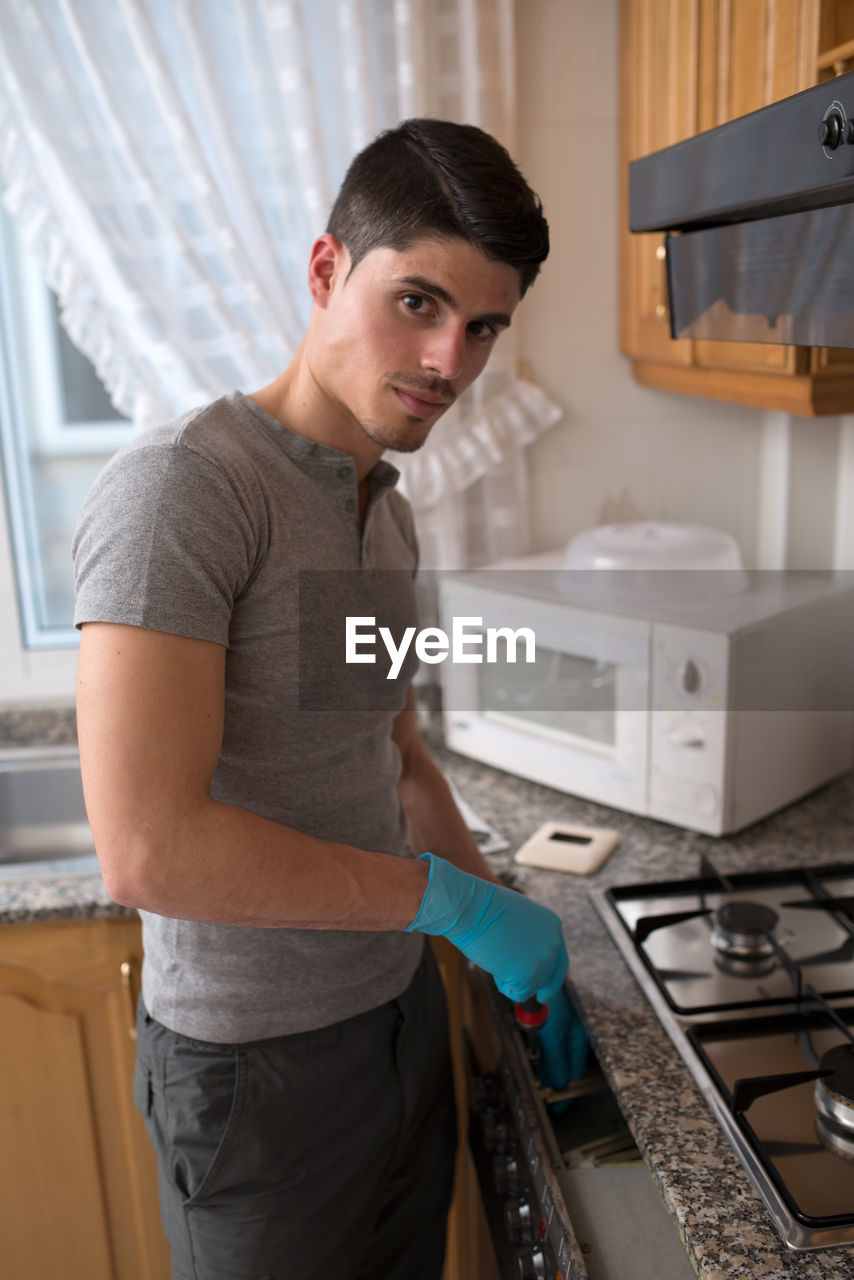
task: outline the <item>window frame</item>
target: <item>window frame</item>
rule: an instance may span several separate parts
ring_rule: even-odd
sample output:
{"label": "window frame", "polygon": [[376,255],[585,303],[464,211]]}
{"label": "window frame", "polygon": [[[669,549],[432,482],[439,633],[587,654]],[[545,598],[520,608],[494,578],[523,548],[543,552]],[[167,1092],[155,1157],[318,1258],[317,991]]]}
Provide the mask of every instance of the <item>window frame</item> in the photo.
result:
{"label": "window frame", "polygon": [[[18,683],[30,684],[37,666],[50,667],[50,662],[34,663],[28,656],[70,653],[75,663],[79,636],[69,617],[67,625],[48,625],[48,581],[41,555],[41,537],[29,466],[30,457],[60,463],[65,459],[96,458],[104,462],[133,435],[133,426],[117,415],[115,421],[71,423],[64,417],[58,322],[51,293],[32,254],[27,252],[22,236],[6,214],[0,217],[0,480],[0,599],[6,603],[7,624],[0,629],[0,701],[17,700]],[[59,657],[57,673],[47,672],[46,696],[55,696],[55,677],[67,684],[68,670]]]}
{"label": "window frame", "polygon": [[131,438],[132,426],[117,414],[115,419],[72,423],[64,416],[59,339],[53,297],[32,254],[28,253],[18,232],[6,221],[6,245],[4,256],[8,260],[10,247],[16,265],[18,306],[26,337],[26,357],[30,364],[29,382],[36,439],[41,455],[56,457],[115,452]]}

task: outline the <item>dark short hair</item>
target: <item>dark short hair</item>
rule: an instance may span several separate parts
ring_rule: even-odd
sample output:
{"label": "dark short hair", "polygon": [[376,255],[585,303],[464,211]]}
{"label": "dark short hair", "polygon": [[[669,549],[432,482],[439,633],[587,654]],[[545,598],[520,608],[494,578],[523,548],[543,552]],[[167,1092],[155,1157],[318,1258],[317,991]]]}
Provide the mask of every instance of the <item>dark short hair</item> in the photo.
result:
{"label": "dark short hair", "polygon": [[349,252],[352,269],[372,248],[385,247],[401,251],[423,236],[461,238],[478,248],[486,257],[509,264],[519,272],[522,295],[532,283],[549,251],[548,227],[539,197],[533,192],[505,148],[496,139],[479,128],[438,119],[415,118],[382,133],[352,160],[330,215],[326,230],[343,243]]}

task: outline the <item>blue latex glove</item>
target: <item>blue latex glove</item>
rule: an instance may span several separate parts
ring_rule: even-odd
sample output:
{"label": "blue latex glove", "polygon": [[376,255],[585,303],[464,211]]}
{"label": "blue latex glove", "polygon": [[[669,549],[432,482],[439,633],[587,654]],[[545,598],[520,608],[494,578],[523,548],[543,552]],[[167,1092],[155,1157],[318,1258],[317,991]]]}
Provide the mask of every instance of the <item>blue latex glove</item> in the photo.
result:
{"label": "blue latex glove", "polygon": [[406,930],[444,936],[468,958],[492,975],[499,990],[513,1001],[523,1001],[535,995],[540,1002],[547,1004],[561,988],[569,964],[560,920],[555,913],[520,894],[462,871],[444,859],[425,852],[419,860],[430,860],[430,873],[427,888],[416,916]]}
{"label": "blue latex glove", "polygon": [[[588,1043],[584,1028],[570,1001],[565,988],[561,987],[550,1002],[548,1019],[538,1032],[538,1045],[540,1052],[538,1072],[541,1083],[547,1087],[560,1089],[570,1082],[581,1078],[585,1071]],[[555,1114],[560,1114],[568,1108],[571,1100],[564,1100],[550,1105]]]}

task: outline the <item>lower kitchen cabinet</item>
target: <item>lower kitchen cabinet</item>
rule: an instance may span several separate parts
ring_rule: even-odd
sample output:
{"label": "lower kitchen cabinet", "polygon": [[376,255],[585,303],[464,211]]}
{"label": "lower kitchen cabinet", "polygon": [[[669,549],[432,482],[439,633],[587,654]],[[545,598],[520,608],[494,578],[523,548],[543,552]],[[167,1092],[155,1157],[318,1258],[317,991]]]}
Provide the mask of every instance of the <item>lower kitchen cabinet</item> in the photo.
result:
{"label": "lower kitchen cabinet", "polygon": [[133,919],[16,924],[0,928],[0,1149],[0,1270],[6,1280],[33,1280],[37,1277],[61,1277],[65,1280],[166,1280],[170,1274],[168,1251],[160,1222],[154,1157],[130,1094],[134,1057],[134,1011],[142,955],[139,923]]}
{"label": "lower kitchen cabinet", "polygon": [[[0,1274],[7,1280],[62,1276],[63,1280],[167,1280],[172,1269],[158,1209],[155,1159],[130,1092],[135,1055],[134,1026],[142,956],[140,924],[133,918],[16,924],[0,927],[0,1194]],[[454,1203],[451,1211],[445,1280],[494,1280],[497,1274],[473,1163],[467,1144],[468,1100],[462,1045],[459,954],[447,944],[435,947],[448,994],[461,1135]]]}

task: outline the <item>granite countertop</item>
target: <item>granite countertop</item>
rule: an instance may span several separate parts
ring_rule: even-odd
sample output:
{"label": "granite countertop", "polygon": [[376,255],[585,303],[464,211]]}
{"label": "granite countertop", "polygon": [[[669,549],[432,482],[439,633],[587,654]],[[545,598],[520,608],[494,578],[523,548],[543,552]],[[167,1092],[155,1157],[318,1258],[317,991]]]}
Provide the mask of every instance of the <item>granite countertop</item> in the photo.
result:
{"label": "granite countertop", "polygon": [[[0,874],[0,925],[55,920],[135,916],[136,912],[112,902],[97,870],[94,853],[89,860],[93,868],[88,872],[62,873],[59,862],[37,869],[35,873],[12,878]],[[73,706],[0,710],[0,750],[16,750],[34,746],[64,747],[76,745],[76,718]],[[78,866],[86,862],[86,858],[74,858],[73,865]]]}
{"label": "granite countertop", "polygon": [[18,878],[0,878],[0,926],[62,920],[132,917],[137,914],[134,910],[116,904],[110,897],[97,870],[67,874],[58,869],[55,873],[30,876],[23,874]]}
{"label": "granite countertop", "polygon": [[[428,736],[433,755],[470,804],[508,839],[512,849],[489,857],[496,870],[512,870],[527,893],[558,911],[563,920],[571,961],[570,977],[598,1056],[639,1147],[702,1280],[854,1280],[854,1247],[794,1255],[784,1247],[767,1211],[616,948],[589,897],[589,889],[663,878],[685,878],[696,875],[702,853],[723,873],[825,863],[854,857],[851,821],[854,810],[854,776],[850,774],[734,837],[714,838],[612,810],[523,780],[450,753],[432,732]],[[0,924],[50,920],[133,915],[111,901],[97,873],[0,881]],[[542,822],[553,819],[614,827],[621,833],[619,845],[597,875],[581,878],[517,867],[511,856]]]}

